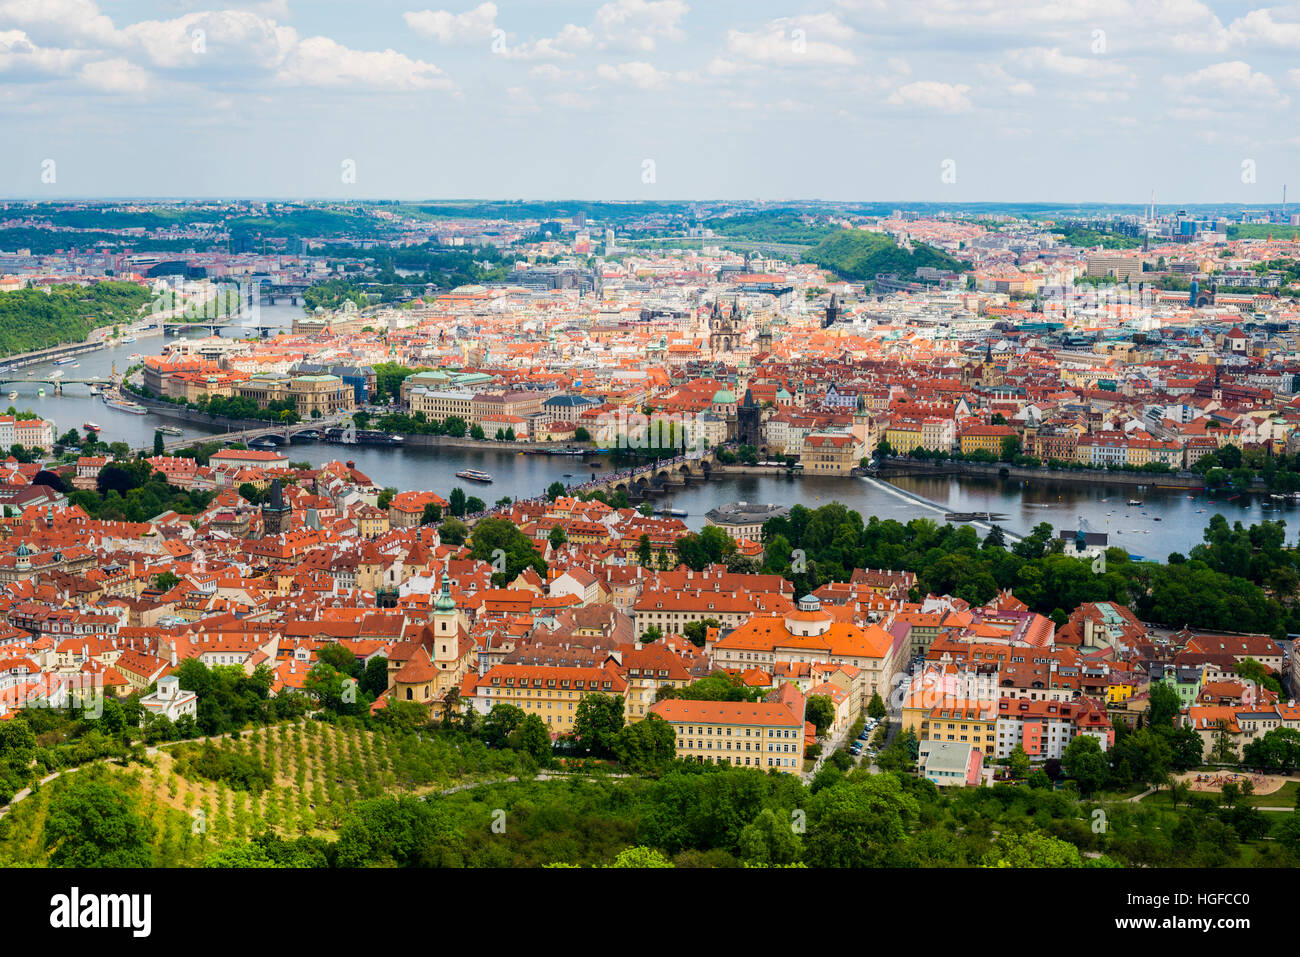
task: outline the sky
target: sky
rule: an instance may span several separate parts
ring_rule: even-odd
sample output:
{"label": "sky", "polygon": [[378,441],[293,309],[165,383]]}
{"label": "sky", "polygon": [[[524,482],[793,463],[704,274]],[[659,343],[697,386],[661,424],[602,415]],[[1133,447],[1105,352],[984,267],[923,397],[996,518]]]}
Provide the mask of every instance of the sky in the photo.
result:
{"label": "sky", "polygon": [[0,0],[0,196],[19,198],[114,197],[395,198],[1115,202],[1171,204],[1214,201],[1276,206],[1289,180],[1292,201],[1300,198],[1300,6],[1188,0],[616,0],[586,3],[537,0],[422,5],[423,0],[118,0]]}

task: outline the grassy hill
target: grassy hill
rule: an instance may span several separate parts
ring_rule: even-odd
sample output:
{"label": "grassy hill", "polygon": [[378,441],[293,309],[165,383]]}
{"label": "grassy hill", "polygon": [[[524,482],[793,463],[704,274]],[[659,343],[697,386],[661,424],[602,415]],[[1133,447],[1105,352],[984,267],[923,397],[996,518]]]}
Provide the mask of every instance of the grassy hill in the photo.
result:
{"label": "grassy hill", "polygon": [[918,268],[927,266],[957,272],[968,271],[969,266],[941,251],[922,244],[914,244],[911,252],[904,250],[886,235],[858,230],[839,230],[824,239],[804,254],[803,258],[835,273],[845,279],[857,281],[873,280],[880,273],[896,273],[900,278],[910,279]]}
{"label": "grassy hill", "polygon": [[61,344],[83,342],[94,328],[107,325],[129,323],[137,319],[152,297],[149,290],[133,283],[117,281],[103,281],[88,287],[77,284],[56,285],[45,289],[24,289],[0,294],[0,357]]}
{"label": "grassy hill", "polygon": [[440,737],[388,731],[369,731],[355,724],[308,721],[280,724],[214,743],[210,748],[196,742],[169,746],[152,757],[150,766],[100,764],[60,776],[14,807],[0,824],[0,867],[50,866],[43,833],[52,805],[63,791],[99,777],[128,797],[138,815],[150,824],[153,867],[197,866],[213,851],[230,844],[239,845],[266,831],[291,839],[301,836],[331,838],[358,801],[384,796],[418,795],[481,779],[500,779],[516,772],[514,751],[489,751],[476,743],[459,747]]}

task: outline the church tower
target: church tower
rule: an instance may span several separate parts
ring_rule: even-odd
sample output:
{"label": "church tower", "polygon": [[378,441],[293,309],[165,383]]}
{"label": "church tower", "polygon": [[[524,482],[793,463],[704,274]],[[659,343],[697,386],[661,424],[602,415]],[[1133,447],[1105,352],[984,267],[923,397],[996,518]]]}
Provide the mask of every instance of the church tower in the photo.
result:
{"label": "church tower", "polygon": [[830,301],[825,312],[823,324],[823,328],[829,328],[841,317],[842,310],[837,293],[832,293]]}
{"label": "church tower", "polygon": [[435,601],[432,625],[435,641],[433,659],[441,668],[459,658],[459,616],[456,605],[450,591],[450,578],[444,573],[440,594]]}
{"label": "church tower", "polygon": [[761,414],[761,408],[755,400],[751,389],[745,388],[743,400],[737,411],[738,421],[738,435],[740,443],[758,448],[762,445]]}
{"label": "church tower", "polygon": [[279,535],[289,531],[291,526],[292,506],[284,498],[280,478],[273,480],[267,500],[262,503],[261,508],[263,531],[263,536]]}
{"label": "church tower", "polygon": [[719,301],[715,299],[712,313],[709,322],[710,353],[715,357],[721,354],[731,352],[739,343],[739,331],[736,324],[739,314],[739,306],[734,307],[730,314],[724,316]]}

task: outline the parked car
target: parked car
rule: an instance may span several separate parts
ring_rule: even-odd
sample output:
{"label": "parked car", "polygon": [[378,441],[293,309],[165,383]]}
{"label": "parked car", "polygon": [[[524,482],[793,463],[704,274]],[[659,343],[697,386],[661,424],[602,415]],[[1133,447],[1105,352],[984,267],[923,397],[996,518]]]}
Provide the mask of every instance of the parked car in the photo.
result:
{"label": "parked car", "polygon": [[849,748],[849,753],[854,756],[860,756],[862,753],[862,749],[855,745]]}

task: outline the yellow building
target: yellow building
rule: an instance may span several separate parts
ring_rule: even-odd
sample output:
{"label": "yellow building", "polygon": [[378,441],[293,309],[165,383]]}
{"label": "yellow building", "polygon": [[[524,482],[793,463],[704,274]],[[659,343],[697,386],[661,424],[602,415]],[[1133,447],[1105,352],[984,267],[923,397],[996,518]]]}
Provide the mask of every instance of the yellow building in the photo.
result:
{"label": "yellow building", "polygon": [[1130,438],[1126,450],[1126,464],[1130,466],[1142,466],[1148,464],[1152,461],[1152,444],[1150,439]]}
{"label": "yellow building", "polygon": [[643,719],[654,704],[660,689],[664,687],[681,688],[691,683],[692,677],[679,657],[661,643],[654,643],[611,654],[619,658],[627,684],[625,699],[625,721],[630,724]]}
{"label": "yellow building", "polygon": [[624,695],[628,685],[611,662],[606,662],[602,667],[580,667],[498,664],[473,681],[473,687],[467,686],[464,693],[481,712],[488,713],[497,705],[513,705],[528,714],[538,714],[554,734],[568,734],[572,732],[577,705],[587,694]]}
{"label": "yellow building", "polygon": [[777,770],[783,773],[797,774],[802,770],[804,741],[804,715],[780,703],[756,703],[669,699],[656,703],[649,711],[673,725],[677,738],[677,756],[712,763]]}
{"label": "yellow building", "polygon": [[369,505],[362,505],[355,511],[354,516],[360,536],[367,539],[375,538],[388,532],[390,528],[388,511]]}
{"label": "yellow building", "polygon": [[905,702],[902,711],[902,728],[914,732],[920,742],[931,741],[964,743],[982,750],[987,759],[995,756],[998,709],[996,701],[948,697],[934,698],[927,688],[911,694]]}
{"label": "yellow building", "polygon": [[254,375],[244,382],[236,384],[233,389],[235,395],[255,402],[259,408],[265,408],[273,402],[292,402],[300,417],[307,418],[316,412],[324,415],[351,410],[355,404],[355,390],[338,376],[325,374],[296,376],[292,377],[281,374]]}
{"label": "yellow building", "polygon": [[885,434],[885,441],[894,452],[901,454],[906,454],[923,445],[923,431],[922,424],[913,420],[897,420],[890,423]]}
{"label": "yellow building", "polygon": [[1111,682],[1106,689],[1107,704],[1112,706],[1121,704],[1127,701],[1136,693],[1137,687],[1136,682],[1129,678],[1122,678],[1112,675]]}
{"label": "yellow building", "polygon": [[996,456],[1001,454],[1002,440],[1007,437],[1012,437],[1016,435],[1015,431],[1007,426],[995,425],[971,427],[962,432],[960,442],[960,450],[963,455],[967,455],[977,451],[986,451]]}
{"label": "yellow building", "polygon": [[804,474],[818,474],[849,475],[853,468],[857,467],[860,459],[859,446],[855,438],[851,433],[839,432],[815,432],[807,435],[804,440],[801,458]]}

